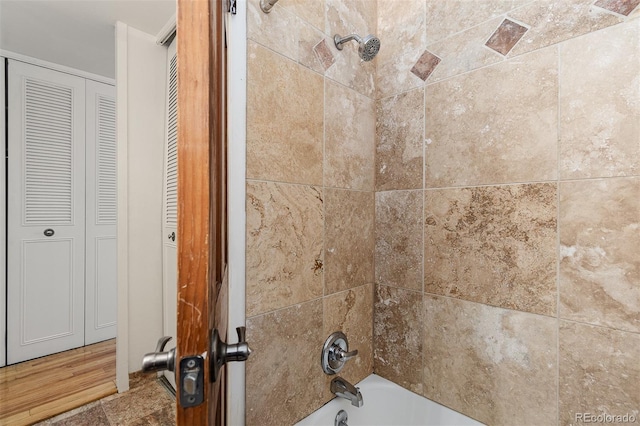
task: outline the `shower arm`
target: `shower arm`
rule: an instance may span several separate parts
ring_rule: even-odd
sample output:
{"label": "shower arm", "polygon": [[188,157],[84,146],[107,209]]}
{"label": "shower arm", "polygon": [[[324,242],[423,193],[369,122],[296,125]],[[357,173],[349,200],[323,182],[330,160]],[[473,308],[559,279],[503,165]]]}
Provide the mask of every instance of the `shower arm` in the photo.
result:
{"label": "shower arm", "polygon": [[278,0],[260,0],[260,6],[263,12],[266,13],[270,13],[271,10],[275,4]]}
{"label": "shower arm", "polygon": [[337,33],[334,37],[334,43],[337,49],[339,50],[343,50],[343,44],[349,41],[355,40],[359,43],[362,43],[362,38],[356,34],[351,34],[344,37],[340,37]]}

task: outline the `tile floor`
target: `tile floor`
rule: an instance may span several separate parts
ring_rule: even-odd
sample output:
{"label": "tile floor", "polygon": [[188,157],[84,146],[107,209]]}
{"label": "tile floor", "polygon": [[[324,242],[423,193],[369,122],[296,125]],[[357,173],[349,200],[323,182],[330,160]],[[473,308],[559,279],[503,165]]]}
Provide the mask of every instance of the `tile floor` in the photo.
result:
{"label": "tile floor", "polygon": [[113,426],[117,425],[146,426],[170,426],[175,424],[175,398],[158,381],[154,374],[133,373],[130,378],[130,390],[124,393],[112,395],[49,419],[36,425],[76,426]]}

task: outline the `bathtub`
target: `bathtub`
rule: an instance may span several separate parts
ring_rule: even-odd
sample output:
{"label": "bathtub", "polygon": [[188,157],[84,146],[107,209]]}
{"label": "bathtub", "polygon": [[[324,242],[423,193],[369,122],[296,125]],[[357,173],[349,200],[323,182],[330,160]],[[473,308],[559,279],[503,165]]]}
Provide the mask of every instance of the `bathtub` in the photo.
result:
{"label": "bathtub", "polygon": [[347,411],[348,416],[347,425],[352,426],[416,426],[420,425],[437,426],[456,426],[479,425],[483,424],[459,413],[411,392],[379,376],[372,374],[357,384],[363,397],[364,405],[360,408],[354,407],[346,399],[336,398],[326,404],[318,410],[296,424],[296,426],[307,426],[312,425],[333,426],[337,413],[341,410]]}

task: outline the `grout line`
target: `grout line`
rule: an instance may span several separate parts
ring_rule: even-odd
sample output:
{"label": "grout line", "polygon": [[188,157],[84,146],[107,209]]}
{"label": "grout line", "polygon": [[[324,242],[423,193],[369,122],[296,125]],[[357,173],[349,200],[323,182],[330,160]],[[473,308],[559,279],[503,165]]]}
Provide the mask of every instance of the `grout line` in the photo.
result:
{"label": "grout line", "polygon": [[556,174],[557,178],[556,189],[556,424],[560,426],[560,264],[561,260],[560,253],[560,246],[561,242],[560,235],[560,184],[561,152],[561,119],[562,115],[561,108],[561,46],[557,46],[557,85],[558,89],[557,98],[557,112],[556,163]]}

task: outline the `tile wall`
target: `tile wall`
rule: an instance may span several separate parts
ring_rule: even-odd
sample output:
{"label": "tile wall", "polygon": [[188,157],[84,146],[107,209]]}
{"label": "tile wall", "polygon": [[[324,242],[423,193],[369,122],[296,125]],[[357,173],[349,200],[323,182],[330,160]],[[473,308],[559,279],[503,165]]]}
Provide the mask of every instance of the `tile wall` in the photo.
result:
{"label": "tile wall", "polygon": [[350,349],[359,349],[359,356],[348,363],[340,375],[355,384],[372,372],[375,195],[374,189],[375,117],[375,62],[361,63],[355,43],[348,43],[340,53],[332,41],[333,34],[376,33],[376,1],[310,0],[280,0],[268,15],[260,11],[259,0],[248,0],[247,153],[247,240],[246,291],[247,337],[254,351],[246,364],[246,425],[289,425],[308,415],[333,397],[329,390],[330,377],[324,374],[320,365],[320,352],[326,338],[334,331],[342,330],[349,337]]}
{"label": "tile wall", "polygon": [[374,372],[416,392],[490,425],[579,425],[578,413],[640,416],[640,137],[640,1],[608,0],[378,0],[378,35],[382,42],[376,77]]}
{"label": "tile wall", "polygon": [[[319,350],[330,332],[342,329],[361,355],[346,366],[343,376],[354,383],[373,371],[415,392],[488,424],[557,425],[580,424],[575,414],[640,415],[640,164],[640,0],[280,0],[269,15],[259,10],[259,0],[248,1],[247,202],[247,328],[254,353],[247,363],[247,425],[293,424],[329,400],[328,377],[319,369]],[[337,52],[331,39],[334,33],[378,34],[383,48],[374,62],[360,62],[354,42]]]}

